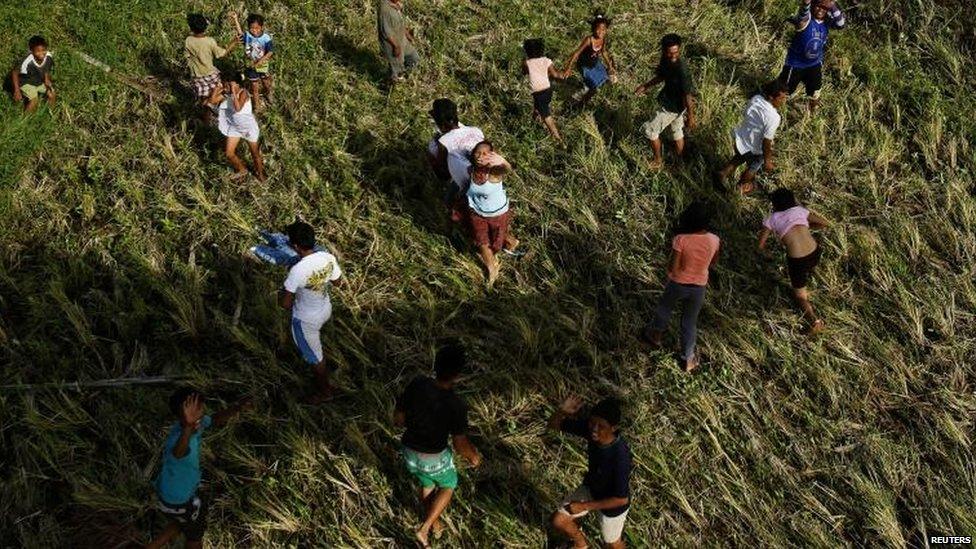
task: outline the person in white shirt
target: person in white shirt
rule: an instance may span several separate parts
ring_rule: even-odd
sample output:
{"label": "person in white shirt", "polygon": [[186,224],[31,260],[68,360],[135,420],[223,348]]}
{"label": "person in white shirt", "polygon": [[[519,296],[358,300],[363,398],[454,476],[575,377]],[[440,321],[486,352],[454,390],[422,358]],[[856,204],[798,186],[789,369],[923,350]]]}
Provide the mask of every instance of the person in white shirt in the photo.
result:
{"label": "person in white shirt", "polygon": [[743,121],[733,130],[734,148],[735,154],[723,168],[716,173],[717,183],[722,184],[744,162],[747,166],[739,178],[739,189],[744,195],[755,189],[754,180],[760,169],[770,173],[774,168],[773,157],[773,142],[781,120],[778,110],[785,102],[788,97],[785,84],[777,79],[763,85],[760,93],[749,99],[743,114]]}
{"label": "person in white shirt", "polygon": [[332,308],[329,292],[330,284],[341,285],[342,272],[335,256],[316,247],[314,229],[307,223],[298,221],[287,227],[290,246],[302,257],[290,270],[282,288],[279,292],[279,306],[292,312],[291,331],[293,339],[304,360],[313,366],[318,392],[309,399],[310,403],[317,404],[329,398],[334,391],[329,379],[329,370],[326,366],[320,335],[321,328],[331,318]]}

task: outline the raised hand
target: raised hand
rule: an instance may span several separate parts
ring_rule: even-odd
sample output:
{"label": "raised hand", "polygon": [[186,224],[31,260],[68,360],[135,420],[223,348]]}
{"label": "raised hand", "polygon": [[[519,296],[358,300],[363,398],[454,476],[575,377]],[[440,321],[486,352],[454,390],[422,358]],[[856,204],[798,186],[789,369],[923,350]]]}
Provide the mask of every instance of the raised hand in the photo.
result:
{"label": "raised hand", "polygon": [[583,407],[583,401],[578,395],[571,395],[565,399],[560,406],[560,411],[568,415],[572,415],[578,412]]}
{"label": "raised hand", "polygon": [[198,428],[203,415],[204,407],[200,393],[195,393],[186,399],[183,403],[181,411],[181,423],[184,428],[188,428],[194,431]]}

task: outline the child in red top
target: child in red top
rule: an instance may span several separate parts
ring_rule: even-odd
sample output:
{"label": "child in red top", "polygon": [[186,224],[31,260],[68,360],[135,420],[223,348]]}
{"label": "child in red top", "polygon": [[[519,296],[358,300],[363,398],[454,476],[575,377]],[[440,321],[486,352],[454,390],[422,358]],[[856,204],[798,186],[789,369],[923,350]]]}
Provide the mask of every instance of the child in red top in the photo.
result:
{"label": "child in red top", "polygon": [[652,321],[644,332],[644,338],[655,347],[659,347],[676,302],[682,301],[681,341],[682,345],[681,359],[687,372],[692,372],[699,364],[695,351],[697,332],[697,317],[702,307],[710,268],[716,264],[720,245],[720,238],[709,231],[710,215],[702,203],[692,203],[681,215],[679,233],[673,239],[671,257],[668,270],[668,281]]}

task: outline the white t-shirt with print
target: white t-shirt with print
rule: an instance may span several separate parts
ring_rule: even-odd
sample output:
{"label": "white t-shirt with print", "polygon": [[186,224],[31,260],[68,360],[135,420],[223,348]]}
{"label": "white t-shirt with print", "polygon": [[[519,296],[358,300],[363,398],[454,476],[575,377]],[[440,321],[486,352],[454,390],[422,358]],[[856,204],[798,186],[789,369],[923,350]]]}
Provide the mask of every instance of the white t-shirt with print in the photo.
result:
{"label": "white t-shirt with print", "polygon": [[737,152],[743,154],[750,153],[758,155],[763,155],[763,139],[773,140],[781,120],[781,116],[773,105],[761,94],[757,94],[750,99],[745,109],[742,123],[733,130]]}
{"label": "white t-shirt with print", "polygon": [[485,140],[484,134],[480,128],[460,125],[458,127],[442,135],[438,140],[448,153],[447,162],[450,174],[455,184],[462,188],[466,186],[469,177],[468,170],[470,163],[469,157],[471,152],[477,144]]}
{"label": "white t-shirt with print", "polygon": [[311,254],[303,258],[290,269],[284,284],[284,290],[296,294],[292,312],[293,317],[304,322],[323,324],[331,317],[331,302],[329,294],[329,283],[338,279],[343,275],[335,256],[327,252],[319,251]]}

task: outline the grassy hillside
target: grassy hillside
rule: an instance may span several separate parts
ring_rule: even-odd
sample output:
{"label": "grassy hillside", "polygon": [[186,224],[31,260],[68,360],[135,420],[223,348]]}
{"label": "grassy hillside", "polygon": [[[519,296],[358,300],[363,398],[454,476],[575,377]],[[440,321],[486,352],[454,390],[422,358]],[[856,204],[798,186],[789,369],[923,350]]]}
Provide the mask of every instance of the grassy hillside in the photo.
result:
{"label": "grassy hillside", "polygon": [[[731,151],[728,134],[749,91],[778,72],[789,35],[790,0],[615,0],[605,4],[615,21],[611,36],[622,79],[582,111],[569,113],[564,105],[577,84],[558,86],[554,109],[570,147],[561,151],[530,118],[531,98],[519,72],[522,39],[542,35],[559,65],[587,31],[588,3],[407,1],[407,13],[419,28],[423,64],[413,79],[388,93],[383,87],[372,2],[286,0],[248,4],[266,15],[276,42],[277,101],[262,119],[269,182],[230,183],[216,133],[189,126],[181,54],[185,13],[242,7],[171,1],[53,0],[0,7],[6,63],[18,60],[31,33],[44,32],[56,57],[60,105],[27,118],[9,101],[0,102],[0,358],[5,385],[163,375],[187,379],[210,393],[212,409],[247,392],[262,402],[243,422],[207,434],[202,492],[211,502],[210,545],[405,547],[415,526],[412,483],[395,458],[392,398],[412,376],[429,368],[438,338],[457,335],[469,344],[478,366],[462,387],[485,466],[462,474],[462,488],[447,515],[452,535],[441,547],[541,547],[546,515],[582,474],[586,457],[579,443],[544,433],[544,421],[559,398],[574,390],[591,399],[614,392],[627,401],[625,432],[634,451],[633,504],[626,533],[630,545],[893,545],[920,544],[927,534],[976,534],[976,460],[972,445],[976,409],[974,127],[974,37],[969,4],[866,0],[850,14],[850,28],[832,35],[822,111],[805,118],[800,99],[789,104],[777,142],[778,172],[764,183],[786,185],[835,223],[820,237],[825,250],[813,297],[829,328],[818,340],[802,337],[780,256],[765,260],[754,248],[766,201],[713,189],[707,174]],[[100,546],[144,541],[163,526],[149,496],[165,431],[167,388],[0,390],[0,546]],[[508,186],[516,212],[514,230],[532,254],[506,263],[496,288],[487,291],[475,256],[449,228],[421,153],[433,127],[425,112],[439,95],[457,99],[465,123],[480,125],[518,169]],[[347,396],[319,409],[297,403],[308,374],[289,340],[287,318],[273,302],[284,272],[241,259],[259,227],[280,227],[298,214],[313,223],[341,261],[350,285],[334,294],[335,313],[324,334]],[[694,198],[716,205],[725,250],[700,320],[703,371],[685,376],[667,353],[649,353],[635,341],[663,286],[671,219]],[[681,32],[700,92],[699,120],[686,165],[652,173],[645,166],[651,150],[638,130],[656,105],[631,93],[657,63],[657,39],[667,31]],[[85,63],[77,52],[89,54],[158,91],[154,100]],[[223,43],[231,31],[223,22],[211,30]]]}

